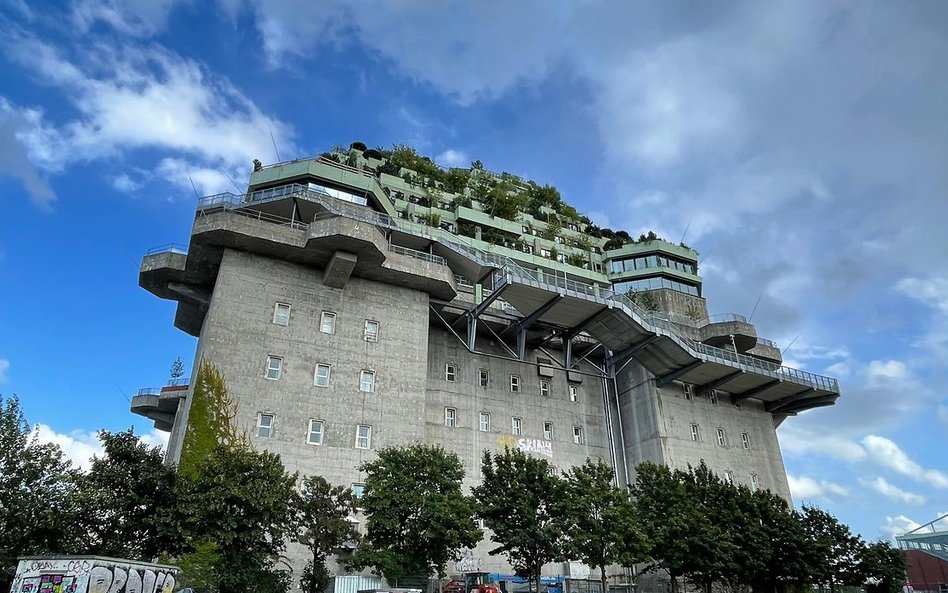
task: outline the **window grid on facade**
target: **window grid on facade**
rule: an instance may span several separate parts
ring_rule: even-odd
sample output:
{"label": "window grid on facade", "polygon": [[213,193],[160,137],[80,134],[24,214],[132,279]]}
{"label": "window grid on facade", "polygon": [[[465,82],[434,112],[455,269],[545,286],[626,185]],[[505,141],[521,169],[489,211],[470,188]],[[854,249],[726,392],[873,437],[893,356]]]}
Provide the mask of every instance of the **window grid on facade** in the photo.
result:
{"label": "window grid on facade", "polygon": [[445,365],[445,380],[449,382],[456,382],[457,376],[457,367],[454,363],[449,363]]}
{"label": "window grid on facade", "polygon": [[370,342],[377,342],[379,337],[380,324],[378,321],[370,320],[366,320],[364,326],[364,340]]}
{"label": "window grid on facade", "polygon": [[520,391],[520,375],[510,375],[510,391],[516,393]]}
{"label": "window grid on facade", "polygon": [[540,395],[548,397],[550,394],[550,382],[546,380],[540,380]]}
{"label": "window grid on facade", "polygon": [[698,424],[691,424],[691,440],[695,442],[700,441],[700,430]]}
{"label": "window grid on facade", "polygon": [[726,441],[725,432],[723,428],[718,427],[716,430],[717,439],[718,445],[722,447],[726,445]]}
{"label": "window grid on facade", "polygon": [[569,385],[568,389],[569,395],[569,400],[572,402],[578,402],[578,389],[576,385]]}
{"label": "window grid on facade", "polygon": [[456,421],[457,411],[455,408],[447,407],[444,410],[444,422],[445,426],[450,427],[456,427]]}
{"label": "window grid on facade", "polygon": [[361,483],[353,483],[351,488],[351,492],[353,496],[357,499],[363,498],[365,487],[365,485]]}
{"label": "window grid on facade", "polygon": [[309,444],[316,445],[321,445],[323,441],[323,422],[320,420],[310,419],[308,428],[307,441]]}
{"label": "window grid on facade", "polygon": [[275,306],[273,318],[273,323],[282,326],[287,326],[289,322],[290,310],[290,305],[285,303],[281,303],[277,302]]}
{"label": "window grid on facade", "polygon": [[748,449],[750,448],[749,443],[749,437],[748,433],[744,432],[745,433],[741,433],[741,440],[742,448],[744,449]]}
{"label": "window grid on facade", "polygon": [[282,373],[282,367],[283,359],[280,357],[272,356],[268,356],[267,361],[267,367],[265,377],[270,380],[278,380]]}
{"label": "window grid on facade", "polygon": [[512,429],[511,431],[513,435],[518,436],[522,435],[522,418],[518,417],[512,417]]}
{"label": "window grid on facade", "polygon": [[329,387],[331,368],[329,364],[317,364],[315,368],[314,377],[314,385],[320,387]]}
{"label": "window grid on facade", "polygon": [[479,371],[479,385],[482,387],[489,387],[489,382],[490,374],[488,369],[481,368]]}
{"label": "window grid on facade", "polygon": [[356,441],[355,448],[362,449],[369,449],[371,445],[371,426],[365,425],[357,425]]}
{"label": "window grid on facade", "polygon": [[335,328],[336,314],[332,312],[322,311],[320,319],[320,332],[326,334],[335,334]]}
{"label": "window grid on facade", "polygon": [[360,391],[369,393],[374,392],[375,380],[375,372],[370,370],[362,370],[360,373]]}
{"label": "window grid on facade", "polygon": [[573,442],[576,444],[583,444],[583,431],[582,427],[578,426],[573,426]]}
{"label": "window grid on facade", "polygon": [[490,414],[486,412],[481,412],[479,415],[479,427],[480,431],[485,432],[489,432],[491,424],[490,421]]}
{"label": "window grid on facade", "polygon": [[261,414],[258,416],[257,431],[257,437],[266,438],[272,437],[274,416],[271,414]]}
{"label": "window grid on facade", "polygon": [[544,439],[549,440],[553,440],[554,437],[553,424],[552,422],[543,422],[543,431]]}

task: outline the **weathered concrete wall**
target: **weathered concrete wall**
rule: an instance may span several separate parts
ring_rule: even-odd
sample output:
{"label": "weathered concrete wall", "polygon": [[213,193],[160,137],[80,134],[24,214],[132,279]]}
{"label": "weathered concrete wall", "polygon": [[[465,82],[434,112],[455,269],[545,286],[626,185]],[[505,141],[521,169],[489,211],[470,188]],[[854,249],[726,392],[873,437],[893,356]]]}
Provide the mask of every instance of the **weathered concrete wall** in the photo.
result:
{"label": "weathered concrete wall", "polygon": [[177,567],[92,556],[60,556],[56,557],[30,557],[19,560],[10,593],[170,593],[175,589],[176,577],[179,571]]}

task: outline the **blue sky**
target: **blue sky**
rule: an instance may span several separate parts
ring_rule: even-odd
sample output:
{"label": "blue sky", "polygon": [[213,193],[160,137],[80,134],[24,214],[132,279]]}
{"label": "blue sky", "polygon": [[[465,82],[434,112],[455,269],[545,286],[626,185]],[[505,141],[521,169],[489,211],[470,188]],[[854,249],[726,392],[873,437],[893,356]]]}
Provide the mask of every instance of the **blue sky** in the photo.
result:
{"label": "blue sky", "polygon": [[751,314],[759,332],[784,347],[787,364],[839,377],[844,393],[837,406],[790,417],[778,431],[795,500],[825,507],[872,540],[948,513],[948,242],[944,227],[948,217],[948,77],[948,5],[941,3],[732,2],[725,5],[609,2],[311,2],[299,1],[79,0],[58,4],[0,0],[0,393],[17,395],[44,438],[58,442],[78,461],[95,451],[94,430],[134,427],[150,442],[162,442],[145,421],[128,413],[128,398],[140,387],[162,384],[176,355],[190,361],[195,341],[172,327],[174,307],[137,288],[140,255],[159,244],[187,242],[196,191],[202,195],[245,186],[253,159],[299,158],[359,139],[371,146],[410,143],[447,166],[473,161],[556,185],[569,201],[602,225],[684,239],[702,253],[701,267],[711,311]]}

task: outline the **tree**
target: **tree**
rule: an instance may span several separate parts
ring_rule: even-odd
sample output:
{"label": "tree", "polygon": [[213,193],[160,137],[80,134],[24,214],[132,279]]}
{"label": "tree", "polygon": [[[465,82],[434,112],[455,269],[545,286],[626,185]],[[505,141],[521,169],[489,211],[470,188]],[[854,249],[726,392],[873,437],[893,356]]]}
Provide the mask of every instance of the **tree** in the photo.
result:
{"label": "tree", "polygon": [[16,396],[5,399],[0,394],[0,584],[12,579],[17,557],[25,555],[74,553],[83,534],[76,527],[79,509],[77,480],[78,474],[64,458],[58,446],[50,444],[41,444],[36,433],[31,431]]}
{"label": "tree", "polygon": [[246,447],[249,442],[246,436],[238,430],[236,423],[238,408],[237,404],[230,395],[224,377],[212,364],[202,360],[195,378],[188,415],[188,422],[178,466],[179,474],[193,478],[206,457],[220,444],[227,446]]}
{"label": "tree", "polygon": [[898,593],[902,590],[906,580],[906,559],[903,551],[895,548],[885,541],[879,541],[864,546],[860,552],[859,570],[867,593]]}
{"label": "tree", "polygon": [[102,431],[98,435],[104,450],[104,455],[93,459],[90,471],[79,479],[88,535],[87,553],[147,561],[154,559],[161,553],[177,553],[182,549],[183,541],[177,505],[176,476],[174,468],[164,464],[160,448],[146,446],[130,430],[117,433]]}
{"label": "tree", "polygon": [[355,525],[348,518],[356,512],[355,499],[350,489],[340,486],[333,486],[321,476],[310,476],[305,479],[296,503],[298,530],[294,540],[308,547],[311,556],[303,575],[303,590],[307,593],[317,593],[323,591],[329,582],[329,573],[325,565],[327,556],[334,553],[347,541],[357,541],[360,535]]}
{"label": "tree", "polygon": [[256,451],[248,446],[218,444],[197,466],[194,475],[186,478],[183,496],[192,550],[199,551],[215,562],[211,573],[219,590],[231,593],[282,593],[289,584],[287,573],[274,569],[282,556],[286,538],[293,530],[296,475],[287,473],[279,456],[273,453]]}
{"label": "tree", "polygon": [[570,526],[567,533],[572,557],[578,558],[591,567],[600,566],[602,592],[608,592],[606,566],[614,564],[631,566],[644,560],[645,544],[635,516],[635,510],[628,493],[614,485],[614,470],[600,460],[594,462],[588,459],[584,465],[573,467],[566,475],[567,498],[566,503]]}
{"label": "tree", "polygon": [[370,567],[390,582],[408,578],[427,578],[434,574],[443,579],[448,561],[460,559],[460,548],[475,546],[483,536],[475,523],[473,500],[462,493],[461,486],[464,472],[458,457],[440,447],[416,445],[380,449],[377,460],[361,465],[360,470],[367,473],[364,492],[360,504],[366,514],[366,543],[357,552],[351,563],[356,568]]}
{"label": "tree", "polygon": [[544,459],[530,456],[519,450],[505,449],[502,454],[493,455],[485,450],[482,462],[483,482],[473,490],[478,506],[478,514],[493,533],[492,540],[499,545],[490,554],[505,554],[518,575],[527,577],[539,589],[541,569],[545,564],[565,558],[567,554],[562,535],[569,526],[563,502],[565,498],[565,482],[555,474],[552,465]]}
{"label": "tree", "polygon": [[170,375],[171,383],[173,384],[184,375],[184,365],[183,361],[180,356],[175,359],[172,365],[170,371]]}
{"label": "tree", "polygon": [[734,535],[738,550],[735,559],[741,568],[741,584],[750,584],[755,591],[781,591],[796,590],[809,583],[809,568],[806,555],[806,536],[799,516],[788,504],[786,500],[768,490],[751,491],[743,486],[739,489],[740,495],[738,501],[741,513],[741,521],[737,531]]}
{"label": "tree", "polygon": [[850,585],[857,586],[862,584],[859,573],[859,556],[863,544],[860,538],[852,535],[848,527],[842,524],[830,514],[815,507],[804,506],[801,521],[807,540],[807,562],[810,567],[812,578],[821,585],[828,584],[831,593],[835,593],[837,585]]}

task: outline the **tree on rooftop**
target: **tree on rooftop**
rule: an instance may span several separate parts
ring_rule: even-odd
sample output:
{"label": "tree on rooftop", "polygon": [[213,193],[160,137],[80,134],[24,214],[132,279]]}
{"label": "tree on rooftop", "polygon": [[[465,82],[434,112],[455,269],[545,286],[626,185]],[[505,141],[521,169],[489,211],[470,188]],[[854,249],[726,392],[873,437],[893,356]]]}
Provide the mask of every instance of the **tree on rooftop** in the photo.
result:
{"label": "tree on rooftop", "polygon": [[544,564],[567,558],[566,543],[562,534],[570,527],[565,507],[565,481],[554,474],[553,466],[547,460],[527,455],[523,451],[506,448],[503,453],[494,455],[485,450],[482,462],[483,482],[473,490],[478,507],[478,514],[493,533],[492,541],[499,545],[490,551],[491,555],[504,553],[518,575],[525,577],[539,590],[541,570]]}
{"label": "tree on rooftop", "polygon": [[380,449],[377,460],[361,465],[360,470],[367,473],[364,491],[359,503],[367,515],[365,541],[349,564],[357,568],[371,567],[390,583],[415,579],[423,586],[432,574],[444,578],[448,561],[460,559],[460,549],[474,547],[483,535],[474,520],[473,500],[463,494],[461,488],[464,472],[458,456],[439,447],[417,444],[405,447],[395,447]]}

